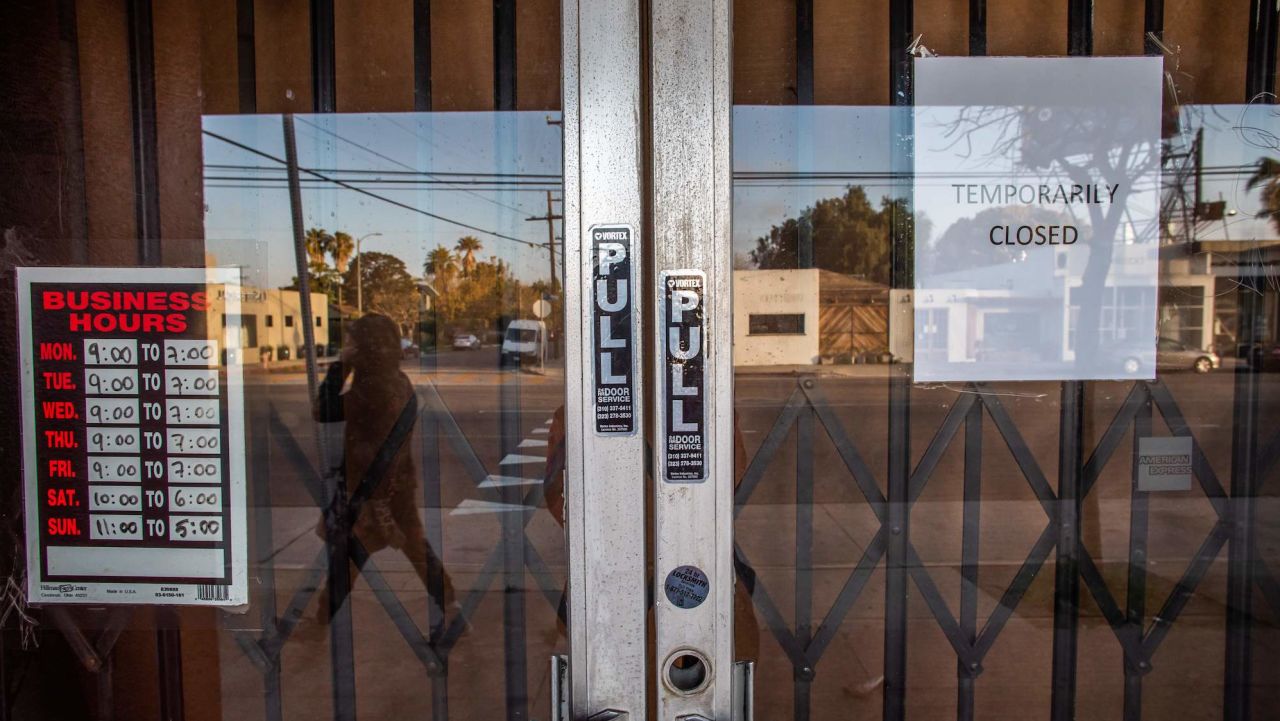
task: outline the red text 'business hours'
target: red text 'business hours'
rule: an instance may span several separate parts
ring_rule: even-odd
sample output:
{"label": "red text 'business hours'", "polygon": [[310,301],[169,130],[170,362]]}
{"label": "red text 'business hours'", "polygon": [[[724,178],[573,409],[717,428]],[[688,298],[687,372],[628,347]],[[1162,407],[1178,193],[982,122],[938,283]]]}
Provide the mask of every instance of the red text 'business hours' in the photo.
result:
{"label": "red text 'business hours'", "polygon": [[170,290],[59,290],[41,290],[40,307],[44,312],[65,313],[67,331],[77,333],[184,333],[189,329],[188,312],[205,312],[208,308],[208,300],[206,291]]}

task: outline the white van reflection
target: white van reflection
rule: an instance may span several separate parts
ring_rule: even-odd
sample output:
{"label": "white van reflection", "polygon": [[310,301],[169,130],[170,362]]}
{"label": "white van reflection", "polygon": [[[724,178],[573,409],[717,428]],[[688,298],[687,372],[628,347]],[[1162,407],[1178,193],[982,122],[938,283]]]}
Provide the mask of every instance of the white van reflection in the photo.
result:
{"label": "white van reflection", "polygon": [[546,354],[546,326],[543,321],[528,319],[518,319],[511,322],[505,330],[501,348],[501,361],[503,366],[516,368],[521,367],[541,370],[545,364]]}

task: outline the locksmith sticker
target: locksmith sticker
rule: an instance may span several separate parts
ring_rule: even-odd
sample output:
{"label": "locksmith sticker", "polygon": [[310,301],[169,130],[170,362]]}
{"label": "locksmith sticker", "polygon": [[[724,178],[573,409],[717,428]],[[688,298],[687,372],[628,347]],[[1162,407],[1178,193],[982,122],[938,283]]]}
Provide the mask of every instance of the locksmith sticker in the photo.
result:
{"label": "locksmith sticker", "polygon": [[1155,491],[1183,491],[1190,490],[1192,485],[1192,466],[1193,440],[1188,437],[1141,437],[1139,441],[1139,452],[1137,478],[1138,490],[1146,492]]}
{"label": "locksmith sticker", "polygon": [[593,262],[592,307],[595,431],[603,435],[628,435],[635,433],[635,326],[634,311],[635,265],[633,261],[632,230],[631,226],[595,226],[590,229]]}
{"label": "locksmith sticker", "polygon": [[706,574],[700,569],[691,565],[683,565],[674,569],[667,575],[664,585],[664,590],[666,597],[670,603],[679,608],[688,609],[694,608],[702,604],[709,594],[709,580]]}
{"label": "locksmith sticker", "polygon": [[665,377],[663,381],[664,424],[663,431],[663,476],[668,483],[700,483],[706,479],[705,431],[706,357],[707,352],[705,327],[706,285],[704,272],[696,270],[670,270],[660,274],[660,343],[663,348]]}

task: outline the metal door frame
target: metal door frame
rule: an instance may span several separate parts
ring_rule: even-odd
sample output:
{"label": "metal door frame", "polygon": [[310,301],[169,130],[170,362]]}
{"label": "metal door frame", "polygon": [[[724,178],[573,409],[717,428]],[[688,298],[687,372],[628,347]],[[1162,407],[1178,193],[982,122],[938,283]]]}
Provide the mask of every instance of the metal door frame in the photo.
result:
{"label": "metal door frame", "polygon": [[553,660],[552,684],[568,681],[569,689],[558,689],[569,707],[552,709],[558,718],[645,718],[647,664],[646,659],[644,385],[639,359],[640,332],[632,331],[633,402],[635,432],[628,435],[603,435],[595,433],[593,323],[591,309],[594,267],[589,230],[596,225],[629,226],[632,231],[633,266],[636,270],[631,313],[632,329],[640,328],[640,301],[645,276],[637,253],[646,223],[643,214],[641,29],[639,0],[565,0],[562,5],[563,81],[566,368],[566,447],[565,510],[569,557],[569,624],[570,652],[567,675]]}
{"label": "metal door frame", "polygon": [[[730,199],[731,0],[690,3],[677,0],[568,0],[562,5],[565,168],[565,311],[567,322],[566,511],[570,564],[570,658],[551,675],[565,703],[553,711],[564,719],[645,718],[651,697],[659,719],[738,719],[750,696],[733,664],[733,506]],[[656,277],[675,269],[700,271],[705,277],[705,412],[706,479],[700,483],[668,483],[663,475],[661,428],[666,419],[660,395],[665,372],[662,344]],[[651,327],[633,334],[634,345],[649,345],[649,353],[635,352],[636,433],[611,437],[596,433],[594,419],[591,227],[625,225],[632,229],[636,284],[632,310],[633,328]],[[709,580],[708,598],[694,608],[677,608],[662,593],[663,579],[675,567],[689,565],[704,570]],[[685,693],[664,682],[668,661],[686,651],[706,660],[706,683]],[[652,455],[652,546],[646,546],[646,453]],[[653,383],[651,447],[647,446],[643,357]],[[654,646],[647,646],[647,596],[653,597]],[[645,170],[651,173],[652,225],[645,213]],[[644,42],[648,42],[649,76],[644,78]],[[652,548],[652,568],[645,566],[647,549]]]}
{"label": "metal door frame", "polygon": [[[704,317],[703,438],[706,479],[698,483],[670,482],[663,462],[668,404],[663,395],[668,369],[663,323],[655,322],[650,337],[654,350],[651,368],[655,389],[653,446],[655,677],[653,683],[658,719],[710,719],[722,721],[742,717],[745,688],[735,695],[733,656],[733,395],[731,277],[731,0],[691,3],[684,0],[653,0],[651,40],[653,273],[659,279],[664,271],[691,270],[704,274],[703,309]],[[684,565],[702,569],[709,583],[706,600],[691,608],[680,608],[669,601],[663,587],[669,572]],[[707,665],[705,685],[699,690],[684,693],[668,682],[668,666],[676,656],[689,653],[702,657]],[[663,317],[663,290],[654,285],[654,318]]]}

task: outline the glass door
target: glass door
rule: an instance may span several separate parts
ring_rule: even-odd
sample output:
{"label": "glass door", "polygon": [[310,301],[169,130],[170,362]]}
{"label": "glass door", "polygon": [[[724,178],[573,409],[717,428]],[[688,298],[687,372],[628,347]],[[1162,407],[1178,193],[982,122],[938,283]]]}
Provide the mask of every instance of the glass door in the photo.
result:
{"label": "glass door", "polygon": [[[580,35],[577,4],[540,0],[488,3],[219,0],[199,2],[12,3],[0,10],[4,88],[16,106],[0,124],[6,146],[0,206],[4,224],[0,352],[9,379],[58,377],[58,385],[4,394],[3,572],[8,581],[0,642],[0,719],[548,719],[553,713],[552,655],[592,653],[569,636],[569,618],[595,620],[612,638],[591,637],[603,671],[591,677],[611,706],[642,709],[643,663],[643,553],[628,567],[568,549],[564,527],[635,554],[644,544],[638,434],[597,449],[565,420],[580,418],[578,305],[580,212],[640,230],[636,138],[625,142],[603,127],[580,132],[580,121],[639,117],[638,25],[582,8],[591,39],[588,68],[628,61],[616,78],[580,79],[562,40]],[[607,470],[591,488],[619,493],[613,514],[582,511],[583,494],[564,490],[564,466]],[[127,313],[180,296],[173,326],[141,328]],[[581,182],[579,153],[599,165],[631,157],[632,170]],[[83,340],[68,309],[102,314]],[[54,446],[20,426],[24,416],[60,440]],[[617,188],[623,203],[600,190],[584,201],[583,187]],[[164,357],[168,346],[197,356]]]}
{"label": "glass door", "polygon": [[[1274,346],[1274,287],[1265,277],[1277,233],[1271,206],[1277,16],[1270,3],[1127,3],[897,0],[872,5],[789,0],[736,4],[733,17],[732,230],[717,249],[732,257],[732,368],[733,418],[735,569],[744,603],[735,604],[735,652],[757,662],[756,710],[767,719],[1114,718],[1261,718],[1273,702],[1276,624],[1274,466],[1275,383],[1266,349]],[[1002,243],[1000,232],[1037,232],[1081,232],[1079,243]],[[1054,200],[1053,183],[1077,184],[1078,199]],[[1083,198],[1087,186],[1119,189],[1111,200]],[[1118,81],[1134,67],[1143,79]]]}
{"label": "glass door", "polygon": [[0,7],[4,97],[0,193],[0,359],[16,381],[0,399],[5,444],[0,649],[0,720],[81,718],[731,721],[830,718],[1264,718],[1277,697],[1276,471],[1277,264],[1280,131],[1273,110],[1280,17],[1274,3],[890,0],[876,5],[800,0],[642,0],[63,2]]}

